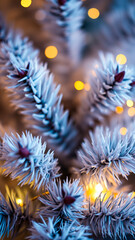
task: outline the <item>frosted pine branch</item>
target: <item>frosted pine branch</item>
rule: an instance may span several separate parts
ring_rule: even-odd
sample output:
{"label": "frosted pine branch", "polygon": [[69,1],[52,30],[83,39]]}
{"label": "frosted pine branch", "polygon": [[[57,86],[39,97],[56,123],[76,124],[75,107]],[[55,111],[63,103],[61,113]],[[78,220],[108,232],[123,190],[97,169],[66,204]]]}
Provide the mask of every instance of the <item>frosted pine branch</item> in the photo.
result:
{"label": "frosted pine branch", "polygon": [[57,19],[57,24],[60,26],[65,28],[66,30],[66,34],[68,38],[68,34],[72,33],[77,30],[82,26],[82,24],[84,17],[85,11],[82,7],[82,2],[79,0],[48,0],[53,4],[50,11],[52,15],[56,17]]}
{"label": "frosted pine branch", "polygon": [[88,108],[84,112],[86,119],[87,124],[91,126],[95,125],[95,121],[103,121],[104,118],[114,111],[115,111],[116,106],[123,106],[127,99],[128,100],[131,93],[131,83],[133,82],[134,78],[134,73],[132,69],[130,69],[126,66],[118,65],[112,54],[107,54],[105,57],[101,52],[100,57],[100,62],[96,62],[98,63],[95,65],[99,67],[94,69],[95,74],[95,78],[91,76],[90,86],[91,84],[91,89],[88,93],[87,100],[85,104]]}
{"label": "frosted pine branch", "polygon": [[11,178],[14,179],[18,179],[20,184],[23,185],[27,183],[37,188],[37,189],[42,188],[40,187],[45,188],[49,181],[54,178],[59,176],[58,171],[59,169],[57,165],[57,159],[54,158],[54,153],[49,150],[47,153],[46,148],[46,143],[42,144],[41,139],[42,138],[37,137],[33,137],[31,133],[27,132],[26,133],[22,133],[21,137],[18,133],[16,136],[12,134],[11,136],[5,135],[3,139],[3,142],[1,150],[2,155],[1,160],[5,161],[4,162],[3,167],[5,169],[4,174],[9,175],[10,173]]}
{"label": "frosted pine branch", "polygon": [[15,69],[8,74],[9,83],[16,93],[14,103],[17,106],[25,110],[22,112],[31,120],[35,120],[33,125],[31,127],[36,129],[41,132],[42,136],[48,141],[52,148],[56,149],[57,152],[62,152],[62,151],[66,154],[70,154],[75,147],[77,143],[75,140],[76,130],[71,120],[68,120],[69,116],[68,111],[64,111],[63,106],[61,103],[62,95],[58,95],[58,93],[60,88],[59,84],[57,87],[53,80],[53,75],[49,73],[46,65],[39,64],[38,59],[36,59],[30,62],[23,63],[20,58],[17,62],[17,60],[14,55],[10,54],[10,60],[14,68]]}
{"label": "frosted pine branch", "polygon": [[48,218],[48,223],[46,223],[44,219],[41,216],[42,223],[32,222],[33,224],[32,228],[30,229],[31,233],[31,235],[29,238],[29,239],[34,240],[72,240],[86,240],[91,239],[93,238],[88,238],[88,234],[89,236],[91,235],[87,233],[88,229],[89,228],[75,223],[77,222],[67,223],[67,222],[59,226],[60,224],[60,219],[56,219],[54,222],[54,218]]}
{"label": "frosted pine branch", "polygon": [[21,228],[25,226],[25,228],[30,226],[30,223],[32,219],[32,214],[31,216],[30,211],[28,201],[26,201],[25,206],[22,207],[16,203],[16,196],[14,192],[12,192],[10,193],[8,189],[7,194],[7,199],[5,199],[1,192],[0,195],[0,237],[2,240],[5,236],[9,237],[9,236],[13,239],[19,232]]}
{"label": "frosted pine branch", "polygon": [[67,55],[70,59],[69,64],[71,60],[77,63],[80,58],[82,46],[84,46],[84,42],[85,40],[83,32],[81,29],[82,27],[85,15],[85,10],[82,5],[82,1],[80,0],[49,0],[47,4],[46,2],[44,6],[44,12],[45,10],[46,17],[42,24],[44,29],[48,33],[50,42],[53,43],[54,41],[54,35],[55,37],[55,44],[58,48],[62,54],[63,58],[63,60],[67,59]]}
{"label": "frosted pine branch", "polygon": [[73,181],[73,183],[67,179],[63,183],[59,180],[58,182],[54,181],[50,182],[49,186],[48,187],[49,194],[39,198],[39,199],[44,205],[45,206],[41,208],[40,214],[46,217],[46,216],[51,217],[51,216],[60,217],[61,219],[68,220],[75,220],[78,218],[82,218],[82,211],[84,210],[83,205],[84,207],[84,197],[83,190],[82,186],[79,186],[79,181],[77,180]]}
{"label": "frosted pine branch", "polygon": [[[10,78],[9,85],[15,89],[14,97],[15,99],[14,103],[19,107],[25,109],[25,114],[31,118],[29,119],[35,119],[35,124],[39,131],[41,131],[44,136],[48,138],[49,135],[49,141],[53,147],[57,145],[57,151],[59,152],[63,151],[67,154],[69,154],[75,146],[72,141],[76,135],[76,131],[71,121],[68,121],[68,111],[64,111],[61,102],[62,96],[58,94],[60,86],[56,86],[53,82],[53,76],[49,72],[46,67],[39,63],[38,56],[37,58],[38,52],[33,49],[31,42],[29,42],[27,38],[22,38],[20,34],[16,34],[11,30],[9,34],[6,42],[1,43],[0,55],[0,59],[1,75],[6,79],[7,72],[10,71],[9,78]],[[35,59],[35,62],[30,60]]]}
{"label": "frosted pine branch", "polygon": [[110,183],[120,183],[119,174],[126,178],[131,172],[135,173],[135,167],[134,163],[135,159],[135,133],[132,126],[132,131],[124,136],[120,135],[120,127],[118,126],[110,132],[109,128],[97,127],[94,133],[90,132],[90,139],[86,139],[82,145],[82,149],[78,153],[78,159],[82,165],[81,173],[86,174],[86,179],[90,180],[93,184],[94,181],[107,185]]}
{"label": "frosted pine branch", "polygon": [[89,210],[86,217],[87,221],[87,224],[90,226],[91,230],[97,238],[97,239],[102,238],[110,237],[113,239],[126,239],[127,234],[134,236],[135,232],[135,198],[132,197],[132,193],[130,194],[119,194],[115,199],[111,196],[106,200],[104,200],[105,196],[101,199],[100,197],[96,199],[94,205],[89,204]]}

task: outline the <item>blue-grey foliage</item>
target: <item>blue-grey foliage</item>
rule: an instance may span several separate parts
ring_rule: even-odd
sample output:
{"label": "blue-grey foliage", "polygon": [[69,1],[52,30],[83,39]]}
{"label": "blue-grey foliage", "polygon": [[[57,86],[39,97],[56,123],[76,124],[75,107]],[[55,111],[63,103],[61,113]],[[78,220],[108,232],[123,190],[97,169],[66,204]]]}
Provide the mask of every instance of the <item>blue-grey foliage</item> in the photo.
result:
{"label": "blue-grey foliage", "polygon": [[56,219],[54,222],[54,218],[48,218],[48,223],[46,223],[44,219],[41,216],[42,222],[43,223],[38,223],[34,221],[32,222],[33,224],[32,228],[30,229],[31,231],[31,235],[29,238],[29,239],[34,240],[72,240],[86,240],[91,238],[88,238],[88,234],[89,236],[91,235],[87,233],[88,227],[83,226],[78,224],[75,223],[77,222],[71,222],[73,223],[66,222],[60,226],[60,222],[59,224],[60,219]]}
{"label": "blue-grey foliage", "polygon": [[32,61],[23,63],[21,58],[17,59],[13,54],[9,54],[11,63],[14,68],[14,70],[10,72],[8,76],[9,80],[9,84],[16,94],[14,102],[18,107],[25,109],[23,112],[31,120],[35,119],[35,124],[31,125],[32,128],[36,128],[42,134],[52,147],[52,148],[56,148],[56,151],[61,152],[63,151],[66,154],[70,154],[76,145],[75,137],[76,135],[76,130],[72,122],[68,120],[69,116],[68,111],[64,111],[63,106],[61,103],[62,95],[58,95],[58,93],[60,88],[59,84],[57,87],[53,80],[53,75],[49,73],[46,65],[40,64],[37,58]]}
{"label": "blue-grey foliage", "polygon": [[131,90],[131,84],[134,78],[134,73],[133,69],[131,69],[124,65],[118,65],[112,54],[107,54],[105,57],[101,52],[100,57],[100,61],[96,63],[94,71],[94,76],[90,75],[90,81],[91,89],[88,93],[87,99],[87,103],[83,106],[86,107],[87,105],[86,118],[87,123],[91,126],[95,125],[95,121],[97,120],[99,121],[103,121],[104,117],[108,115],[112,112],[115,111],[116,106],[122,106],[129,98]]}
{"label": "blue-grey foliage", "polygon": [[2,42],[0,46],[0,60],[1,72],[3,69],[3,73],[7,74],[8,73],[4,71],[8,70],[13,69],[12,64],[10,58],[10,54],[11,54],[18,59],[19,58],[21,58],[21,61],[27,61],[31,59],[34,59],[37,55],[38,57],[38,51],[33,48],[32,44],[28,39],[27,37],[23,38],[21,33],[15,32],[12,30],[10,30],[7,35],[6,37],[6,41]]}
{"label": "blue-grey foliage", "polygon": [[39,198],[39,199],[44,205],[41,209],[40,214],[41,212],[41,215],[50,217],[52,216],[59,217],[62,219],[70,220],[74,220],[78,218],[82,218],[82,213],[84,209],[84,197],[83,190],[82,186],[79,186],[79,180],[75,180],[71,183],[67,178],[63,183],[59,180],[58,182],[55,180],[51,182],[50,183],[48,187],[49,194],[46,195]]}
{"label": "blue-grey foliage", "polygon": [[111,237],[111,239],[126,239],[127,234],[134,235],[135,233],[135,199],[132,195],[132,194],[128,194],[124,193],[126,194],[120,194],[115,198],[114,199],[111,195],[107,200],[103,199],[106,197],[98,197],[95,201],[94,206],[93,204],[89,204],[89,209],[87,214],[86,217],[87,224],[90,226],[91,230],[97,238],[98,239],[102,237],[102,238]]}
{"label": "blue-grey foliage", "polygon": [[124,136],[120,135],[120,127],[116,126],[113,130],[108,128],[98,127],[96,128],[94,133],[90,132],[90,139],[85,139],[82,145],[82,149],[78,153],[78,158],[82,165],[81,173],[84,173],[87,180],[92,182],[97,181],[95,182],[100,182],[106,185],[109,183],[113,183],[115,182],[120,183],[119,174],[126,178],[129,174],[131,172],[135,173],[135,133],[133,129]]}
{"label": "blue-grey foliage", "polygon": [[20,231],[21,227],[23,227],[25,223],[29,224],[31,221],[32,217],[30,214],[29,209],[29,205],[27,201],[25,205],[25,206],[22,207],[16,203],[16,196],[14,192],[9,193],[9,189],[7,192],[7,199],[5,199],[1,192],[0,195],[0,239],[2,239],[6,236],[10,236],[13,239],[13,235],[14,237]]}
{"label": "blue-grey foliage", "polygon": [[62,27],[65,27],[66,29],[66,34],[67,38],[69,33],[70,34],[79,29],[82,25],[83,20],[85,15],[85,11],[83,7],[82,6],[82,1],[80,0],[67,0],[63,1],[59,0],[48,0],[53,3],[53,5],[50,11],[53,16],[57,17],[57,24]]}
{"label": "blue-grey foliage", "polygon": [[12,179],[18,178],[20,184],[23,185],[27,183],[37,188],[38,189],[41,187],[46,187],[46,184],[52,179],[59,176],[58,171],[59,169],[57,165],[57,159],[54,158],[54,153],[50,151],[46,151],[46,143],[42,144],[41,139],[42,138],[37,137],[33,137],[31,133],[29,132],[25,132],[27,133],[22,133],[22,135],[17,134],[16,136],[12,134],[10,137],[6,133],[3,140],[2,148],[1,153],[2,151],[2,160],[4,160],[3,168],[5,169],[4,174],[9,175],[9,173]]}

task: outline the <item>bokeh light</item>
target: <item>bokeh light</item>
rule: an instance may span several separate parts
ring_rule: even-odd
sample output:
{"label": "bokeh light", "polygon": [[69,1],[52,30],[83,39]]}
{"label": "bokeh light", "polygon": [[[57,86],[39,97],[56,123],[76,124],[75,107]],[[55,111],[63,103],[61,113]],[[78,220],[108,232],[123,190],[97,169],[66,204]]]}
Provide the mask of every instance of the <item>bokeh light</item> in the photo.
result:
{"label": "bokeh light", "polygon": [[98,9],[96,8],[90,8],[88,11],[88,16],[93,19],[97,19],[99,17],[100,13]]}
{"label": "bokeh light", "polygon": [[128,115],[131,117],[135,116],[135,108],[133,107],[132,107],[128,109]]}
{"label": "bokeh light", "polygon": [[82,81],[76,81],[74,84],[75,89],[79,91],[79,90],[83,90],[85,85],[84,84]]}
{"label": "bokeh light", "polygon": [[117,114],[122,114],[123,112],[123,107],[119,106],[117,106],[115,110]]}
{"label": "bokeh light", "polygon": [[21,206],[23,206],[23,202],[22,199],[18,198],[17,197],[16,202],[17,204]]}
{"label": "bokeh light", "polygon": [[132,100],[127,100],[127,102],[126,102],[128,107],[133,107],[134,103]]}
{"label": "bokeh light", "polygon": [[47,47],[46,47],[45,51],[45,55],[46,57],[51,59],[55,58],[58,54],[58,51],[56,47],[54,46],[49,46]]}
{"label": "bokeh light", "polygon": [[120,134],[122,135],[126,135],[127,131],[127,128],[126,127],[122,127],[121,129],[120,127]]}
{"label": "bokeh light", "polygon": [[30,6],[32,4],[32,0],[21,0],[21,6],[26,8]]}
{"label": "bokeh light", "polygon": [[127,61],[127,60],[126,56],[122,54],[118,54],[116,57],[116,59],[117,63],[122,65],[126,63]]}

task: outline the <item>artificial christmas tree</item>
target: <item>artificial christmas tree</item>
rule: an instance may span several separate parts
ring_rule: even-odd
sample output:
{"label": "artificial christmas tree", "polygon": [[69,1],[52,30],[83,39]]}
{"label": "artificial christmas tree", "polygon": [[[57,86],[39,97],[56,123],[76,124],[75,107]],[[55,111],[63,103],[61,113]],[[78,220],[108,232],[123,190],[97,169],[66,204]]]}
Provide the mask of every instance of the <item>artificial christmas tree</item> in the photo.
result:
{"label": "artificial christmas tree", "polygon": [[62,240],[111,239],[134,239],[135,231],[135,196],[134,192],[135,154],[135,143],[134,118],[135,114],[134,101],[135,82],[134,59],[134,53],[133,49],[134,43],[135,6],[133,1],[107,1],[99,1],[95,2],[88,0],[84,1],[78,0],[55,0],[41,1],[21,0],[21,2],[7,0],[0,4],[0,87],[0,165],[1,178],[0,199],[0,239]]}

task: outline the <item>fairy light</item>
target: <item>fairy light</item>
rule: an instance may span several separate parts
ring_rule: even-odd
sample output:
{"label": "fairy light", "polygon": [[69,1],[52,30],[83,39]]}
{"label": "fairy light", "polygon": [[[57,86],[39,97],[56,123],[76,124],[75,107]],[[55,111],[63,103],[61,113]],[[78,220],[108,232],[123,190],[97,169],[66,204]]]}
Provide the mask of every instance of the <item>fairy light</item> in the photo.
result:
{"label": "fairy light", "polygon": [[79,90],[83,90],[85,85],[84,84],[82,81],[76,81],[74,84],[75,89],[79,91]]}
{"label": "fairy light", "polygon": [[85,83],[84,85],[84,89],[87,91],[88,91],[92,88],[91,87],[89,83]]}
{"label": "fairy light", "polygon": [[125,55],[123,54],[119,54],[116,56],[116,60],[118,64],[124,65],[127,61],[127,59]]}
{"label": "fairy light", "polygon": [[32,0],[21,0],[21,6],[26,8],[30,6],[32,4]]}
{"label": "fairy light", "polygon": [[23,206],[23,202],[22,199],[18,198],[17,197],[16,202],[17,204],[21,206]]}
{"label": "fairy light", "polygon": [[45,55],[46,57],[51,59],[55,58],[58,54],[58,51],[56,47],[54,46],[49,46],[47,47],[46,47],[45,51]]}
{"label": "fairy light", "polygon": [[100,194],[103,190],[103,188],[101,184],[100,183],[96,185],[95,188],[94,198],[96,199]]}
{"label": "fairy light", "polygon": [[90,200],[92,203],[95,202],[96,198],[98,198],[100,195],[101,201],[103,198],[103,201],[106,201],[112,194],[114,197],[115,198],[116,197],[118,193],[116,192],[112,192],[112,190],[108,190],[108,189],[104,187],[103,189],[103,186],[99,183],[94,185],[92,184],[88,184],[86,187],[86,189],[85,194],[87,199],[91,198],[90,199]]}
{"label": "fairy light", "polygon": [[86,186],[86,196],[88,199],[89,197],[91,201],[94,202],[96,198],[100,195],[103,190],[103,188],[101,184],[99,184],[101,183],[97,184],[94,186],[91,184],[90,184]]}
{"label": "fairy light", "polygon": [[122,114],[123,112],[123,107],[119,106],[117,106],[115,110],[117,114]]}
{"label": "fairy light", "polygon": [[120,134],[122,135],[126,135],[127,131],[127,128],[126,127],[122,127],[121,129],[120,127]]}
{"label": "fairy light", "polygon": [[135,108],[133,107],[132,107],[128,109],[128,115],[131,117],[135,116]]}
{"label": "fairy light", "polygon": [[88,11],[88,16],[92,19],[97,19],[99,17],[100,13],[98,9],[96,8],[90,8]]}
{"label": "fairy light", "polygon": [[132,100],[127,100],[126,104],[127,104],[128,107],[133,107],[134,103]]}

